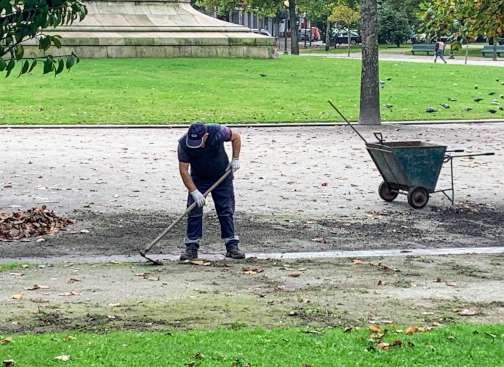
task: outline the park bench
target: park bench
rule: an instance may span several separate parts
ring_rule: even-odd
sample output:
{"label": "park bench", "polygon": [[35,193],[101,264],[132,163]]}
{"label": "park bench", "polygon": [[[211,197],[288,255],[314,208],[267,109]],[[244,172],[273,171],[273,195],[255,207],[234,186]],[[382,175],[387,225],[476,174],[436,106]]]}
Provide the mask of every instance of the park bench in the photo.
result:
{"label": "park bench", "polygon": [[[491,56],[492,56],[494,52],[494,46],[492,45],[486,45],[481,49],[481,53],[484,58],[488,53],[490,57]],[[497,45],[497,54],[500,58],[501,54],[504,54],[504,45]]]}
{"label": "park bench", "polygon": [[428,56],[430,52],[434,53],[435,51],[435,44],[431,44],[423,43],[421,44],[414,44],[413,43],[411,52],[414,56],[415,54],[415,52],[426,52]]}

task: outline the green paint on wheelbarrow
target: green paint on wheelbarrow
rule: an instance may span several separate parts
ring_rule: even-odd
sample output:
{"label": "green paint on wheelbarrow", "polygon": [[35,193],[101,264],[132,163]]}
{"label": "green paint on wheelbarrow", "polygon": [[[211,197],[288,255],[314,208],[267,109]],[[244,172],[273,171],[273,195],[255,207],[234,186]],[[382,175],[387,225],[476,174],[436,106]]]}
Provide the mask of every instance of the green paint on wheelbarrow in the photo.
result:
{"label": "green paint on wheelbarrow", "polygon": [[368,151],[385,181],[392,187],[404,190],[415,187],[422,187],[431,193],[435,191],[440,172],[442,167],[447,147],[418,141],[408,141],[406,142],[386,142],[366,145]]}

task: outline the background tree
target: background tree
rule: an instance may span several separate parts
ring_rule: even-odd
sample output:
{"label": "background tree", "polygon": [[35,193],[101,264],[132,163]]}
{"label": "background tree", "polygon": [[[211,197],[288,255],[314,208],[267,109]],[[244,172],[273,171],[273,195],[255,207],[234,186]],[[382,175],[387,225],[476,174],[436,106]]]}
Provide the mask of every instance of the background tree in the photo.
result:
{"label": "background tree", "polygon": [[333,8],[332,13],[330,17],[330,20],[343,26],[346,28],[348,37],[347,41],[348,45],[348,56],[350,56],[350,52],[351,36],[350,28],[356,24],[360,18],[359,10],[355,10],[350,7],[346,5],[338,5]]}
{"label": "background tree", "polygon": [[361,82],[360,97],[360,111],[359,122],[362,124],[380,124],[380,105],[379,86],[378,41],[377,37],[378,31],[378,23],[377,4],[376,0],[361,0],[361,26],[362,48]]}
{"label": "background tree", "polygon": [[493,56],[493,60],[497,60],[497,51],[498,37],[504,34],[504,0],[476,0],[473,4],[471,1],[470,5],[475,5],[473,10],[469,5],[464,9],[472,13],[474,29],[479,33],[483,33],[489,37],[493,38],[494,51]]}
{"label": "background tree", "polygon": [[296,0],[286,1],[288,0],[198,0],[197,5],[207,9],[222,8],[228,11],[237,8],[248,11],[256,12],[256,13],[267,16],[274,16],[276,15],[287,6],[290,18],[291,38],[291,53],[295,55],[299,55],[298,26],[297,5]]}
{"label": "background tree", "polygon": [[60,37],[56,35],[47,35],[43,33],[44,29],[52,28],[62,25],[68,25],[77,20],[82,20],[87,14],[86,6],[79,0],[0,0],[0,72],[5,72],[6,76],[9,76],[18,62],[22,63],[20,75],[24,74],[33,70],[39,60],[44,60],[44,74],[54,71],[56,75],[60,73],[66,68],[70,69],[78,60],[77,56],[73,54],[62,57],[54,57],[50,55],[28,58],[24,57],[24,49],[23,45],[26,41],[36,39],[40,50],[45,52],[52,46],[61,47]]}
{"label": "background tree", "polygon": [[310,19],[311,20],[319,21],[325,23],[325,50],[328,51],[330,47],[331,25],[331,15],[334,7],[341,3],[341,0],[298,0],[299,4],[300,10],[306,12]]}
{"label": "background tree", "polygon": [[420,21],[418,14],[420,11],[420,7],[421,3],[426,0],[377,0],[378,9],[386,7],[402,13],[406,16],[409,25],[414,29],[419,25]]}
{"label": "background tree", "polygon": [[409,39],[412,33],[412,28],[410,25],[408,16],[405,10],[396,8],[388,2],[384,2],[378,6],[378,23],[379,33],[378,35],[379,43],[390,43],[395,44],[398,48],[403,43]]}

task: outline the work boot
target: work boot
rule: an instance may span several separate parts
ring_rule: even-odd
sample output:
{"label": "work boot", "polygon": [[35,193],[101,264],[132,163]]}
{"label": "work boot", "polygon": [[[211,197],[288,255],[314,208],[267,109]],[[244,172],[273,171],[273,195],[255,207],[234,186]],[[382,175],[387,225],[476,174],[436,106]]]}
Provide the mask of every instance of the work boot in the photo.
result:
{"label": "work boot", "polygon": [[226,257],[234,259],[245,259],[245,253],[241,251],[240,250],[237,244],[234,245],[226,246],[227,250],[226,255]]}
{"label": "work boot", "polygon": [[198,258],[198,250],[194,248],[191,248],[187,247],[184,252],[180,255],[180,261],[190,261],[194,260]]}

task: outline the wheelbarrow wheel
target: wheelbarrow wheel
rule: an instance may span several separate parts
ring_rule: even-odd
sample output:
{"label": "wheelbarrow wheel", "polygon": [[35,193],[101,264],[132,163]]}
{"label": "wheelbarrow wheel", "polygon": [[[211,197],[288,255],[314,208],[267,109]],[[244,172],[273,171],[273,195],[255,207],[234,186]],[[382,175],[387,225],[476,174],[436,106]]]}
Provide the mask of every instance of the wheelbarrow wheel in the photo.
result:
{"label": "wheelbarrow wheel", "polygon": [[416,187],[411,189],[410,188],[408,195],[408,202],[410,206],[416,209],[420,209],[424,208],[427,204],[429,200],[429,193],[425,188],[421,187]]}
{"label": "wheelbarrow wheel", "polygon": [[378,193],[379,193],[380,198],[384,200],[385,201],[390,202],[394,201],[397,197],[399,193],[399,191],[395,189],[394,189],[386,182],[382,182],[379,187]]}

